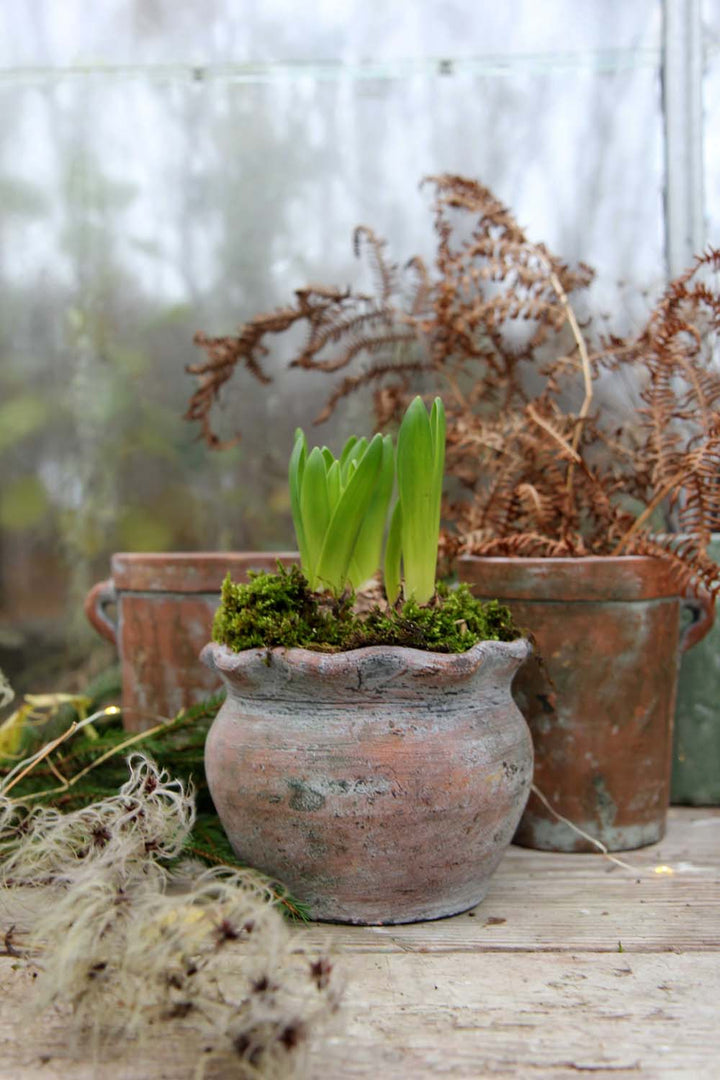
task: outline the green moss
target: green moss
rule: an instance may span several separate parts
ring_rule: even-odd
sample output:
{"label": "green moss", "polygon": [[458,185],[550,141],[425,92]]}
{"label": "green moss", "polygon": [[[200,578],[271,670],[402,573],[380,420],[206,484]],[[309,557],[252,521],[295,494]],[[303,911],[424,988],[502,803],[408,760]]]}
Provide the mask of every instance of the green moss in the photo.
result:
{"label": "green moss", "polygon": [[376,607],[362,616],[353,609],[354,597],[350,594],[338,599],[312,592],[298,567],[278,567],[277,573],[253,573],[248,584],[234,584],[228,575],[223,585],[221,605],[215,617],[212,639],[237,651],[253,648],[301,647],[323,651],[341,651],[376,645],[408,646],[428,651],[463,653],[481,640],[512,640],[520,636],[508,609],[496,601],[484,602],[474,599],[465,583],[454,590],[441,584],[432,603],[422,607],[413,601],[387,611]]}
{"label": "green moss", "polygon": [[223,583],[221,604],[215,616],[213,628],[213,640],[228,645],[236,651],[257,647],[290,647],[302,644],[306,647],[320,646],[341,647],[343,638],[342,629],[347,621],[348,601],[337,601],[329,607],[321,606],[298,567],[294,566],[287,569],[279,565],[277,573],[251,573],[248,584],[234,584],[228,575]]}
{"label": "green moss", "polygon": [[408,645],[428,651],[451,652],[458,653],[466,651],[480,640],[513,640],[520,636],[508,608],[495,601],[482,602],[473,597],[466,583],[454,588],[439,584],[434,602],[422,607],[413,601],[406,602],[400,609],[383,612],[376,608],[359,626],[363,644]]}

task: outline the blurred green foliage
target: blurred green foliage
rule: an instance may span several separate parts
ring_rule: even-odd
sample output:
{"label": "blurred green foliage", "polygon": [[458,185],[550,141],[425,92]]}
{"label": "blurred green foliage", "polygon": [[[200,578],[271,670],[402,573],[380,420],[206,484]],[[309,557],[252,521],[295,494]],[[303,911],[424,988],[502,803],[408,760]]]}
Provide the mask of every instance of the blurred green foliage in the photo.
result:
{"label": "blurred green foliage", "polygon": [[37,525],[45,517],[49,505],[46,491],[42,483],[35,477],[19,477],[6,484],[0,492],[0,527],[9,531],[22,531]]}
{"label": "blurred green foliage", "polygon": [[0,405],[0,455],[6,448],[14,446],[26,437],[39,431],[47,423],[49,411],[49,404],[38,396],[34,396],[29,393],[25,393],[11,398]]}
{"label": "blurred green foliage", "polygon": [[[197,359],[192,335],[200,327],[224,331],[283,297],[273,275],[274,252],[292,248],[292,217],[300,183],[316,184],[321,165],[303,131],[309,121],[301,100],[285,103],[282,121],[267,90],[251,86],[238,95],[231,86],[176,86],[172,94],[150,82],[136,89],[140,120],[151,113],[163,144],[138,142],[124,161],[116,146],[127,126],[115,122],[129,95],[128,86],[60,82],[38,99],[31,84],[12,86],[0,100],[0,663],[13,673],[44,671],[37,652],[91,657],[101,643],[84,619],[81,604],[90,585],[107,576],[113,551],[286,549],[294,544],[285,480],[285,463],[296,425],[309,422],[320,400],[316,386],[302,377],[267,394],[250,376],[239,378],[226,403],[227,435],[243,430],[244,443],[218,455],[209,452],[182,417],[193,383],[184,368]],[[43,145],[37,166],[21,175],[16,147],[34,140]],[[62,688],[57,668],[43,672],[43,686],[19,684],[24,689]],[[290,144],[286,124],[295,126]]]}

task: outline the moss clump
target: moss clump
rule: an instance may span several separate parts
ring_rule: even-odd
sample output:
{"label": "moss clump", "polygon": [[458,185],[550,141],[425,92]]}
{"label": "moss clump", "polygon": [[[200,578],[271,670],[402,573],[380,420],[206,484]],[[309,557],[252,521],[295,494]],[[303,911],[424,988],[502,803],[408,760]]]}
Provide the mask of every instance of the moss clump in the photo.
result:
{"label": "moss clump", "polygon": [[396,608],[382,609],[378,606],[362,616],[353,610],[354,597],[349,593],[338,599],[311,591],[299,568],[278,566],[277,573],[252,573],[247,584],[235,584],[227,576],[222,589],[222,603],[216,614],[213,629],[213,640],[239,652],[249,648],[300,647],[322,651],[343,651],[375,645],[408,646],[428,651],[461,653],[483,640],[512,640],[520,636],[508,609],[496,601],[483,602],[474,598],[465,583],[453,590],[441,584],[432,603],[423,607],[411,600]]}
{"label": "moss clump", "polygon": [[258,647],[291,647],[301,645],[308,648],[342,648],[352,600],[345,598],[329,606],[320,603],[320,597],[311,591],[307,581],[297,565],[286,569],[279,563],[277,573],[251,572],[247,584],[234,584],[228,574],[222,586],[222,600],[213,623],[213,640],[238,651]]}
{"label": "moss clump", "polygon": [[429,651],[460,653],[466,651],[479,641],[490,640],[511,641],[520,636],[508,608],[495,601],[481,601],[473,597],[467,585],[463,583],[453,589],[439,583],[435,599],[430,605],[422,606],[411,600],[403,604],[401,608],[383,611],[376,607],[360,624],[361,644],[406,645]]}

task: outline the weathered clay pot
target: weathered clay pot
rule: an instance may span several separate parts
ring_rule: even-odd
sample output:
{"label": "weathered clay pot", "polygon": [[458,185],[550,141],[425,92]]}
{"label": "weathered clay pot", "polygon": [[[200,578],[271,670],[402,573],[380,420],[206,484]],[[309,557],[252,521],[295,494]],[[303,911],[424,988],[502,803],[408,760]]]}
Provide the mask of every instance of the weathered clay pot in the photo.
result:
{"label": "weathered clay pot", "polygon": [[275,876],[308,906],[313,919],[365,924],[398,923],[443,917],[468,909],[483,899],[491,876],[510,841],[526,801],[532,777],[532,747],[528,729],[510,694],[511,678],[531,650],[527,641],[480,643],[464,654],[448,655],[403,648],[372,647],[333,655],[299,649],[249,650],[238,654],[216,643],[204,648],[201,659],[224,678],[229,693],[210,731],[205,752],[206,774],[216,810],[241,861]]}
{"label": "weathered clay pot", "polygon": [[[138,731],[152,726],[162,717],[171,717],[220,688],[220,681],[198,659],[199,652],[210,636],[213,616],[220,600],[221,583],[229,570],[234,581],[246,581],[249,570],[275,570],[278,559],[286,565],[299,560],[295,553],[242,553],[196,552],[192,553],[120,553],[112,556],[112,577],[92,587],[85,601],[85,612],[90,622],[101,635],[117,645],[121,661],[123,722],[127,730]],[[107,609],[113,607],[117,613],[113,619]]]}
{"label": "weathered clay pot", "polygon": [[[538,653],[518,674],[512,691],[531,728],[535,750],[535,783],[557,812],[612,850],[633,849],[656,842],[664,835],[669,793],[673,721],[679,652],[698,641],[713,624],[710,603],[682,601],[667,563],[654,557],[580,558],[462,558],[459,563],[459,575],[479,598],[496,597],[510,607],[520,627],[534,634]],[[514,841],[535,848],[558,851],[592,851],[593,846],[558,819],[532,793]],[[693,606],[699,619],[679,639],[680,610],[683,602]]]}

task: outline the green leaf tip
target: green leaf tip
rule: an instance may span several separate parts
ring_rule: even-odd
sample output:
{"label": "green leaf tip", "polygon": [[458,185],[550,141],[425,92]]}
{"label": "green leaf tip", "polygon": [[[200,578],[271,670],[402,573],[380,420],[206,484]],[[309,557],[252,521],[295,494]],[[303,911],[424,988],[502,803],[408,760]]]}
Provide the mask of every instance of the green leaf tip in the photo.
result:
{"label": "green leaf tip", "polygon": [[435,583],[445,451],[445,416],[442,400],[436,396],[429,416],[422,398],[417,396],[410,404],[403,418],[398,436],[397,459],[397,473],[399,500],[401,506],[400,541],[403,570],[405,599],[426,605],[435,593]]}
{"label": "green leaf tip", "polygon": [[338,460],[327,447],[308,449],[304,434],[298,430],[290,459],[289,474],[291,507],[303,570],[312,589],[328,588],[338,595],[350,584],[355,587],[373,576],[379,567],[385,523],[394,480],[394,457],[391,437],[376,435],[371,441],[353,436],[347,441]]}
{"label": "green leaf tip", "polygon": [[371,438],[350,436],[337,460],[328,447],[308,449],[304,433],[297,429],[289,466],[290,501],[303,571],[312,589],[330,588],[337,596],[348,586],[357,589],[375,575],[383,560],[383,540],[393,489],[397,480],[398,497],[385,546],[384,571],[386,594],[393,605],[403,592],[405,600],[427,605],[434,595],[445,450],[445,415],[442,400],[436,396],[429,413],[421,396],[416,396],[407,408],[399,430],[396,450],[391,436],[378,434]]}

